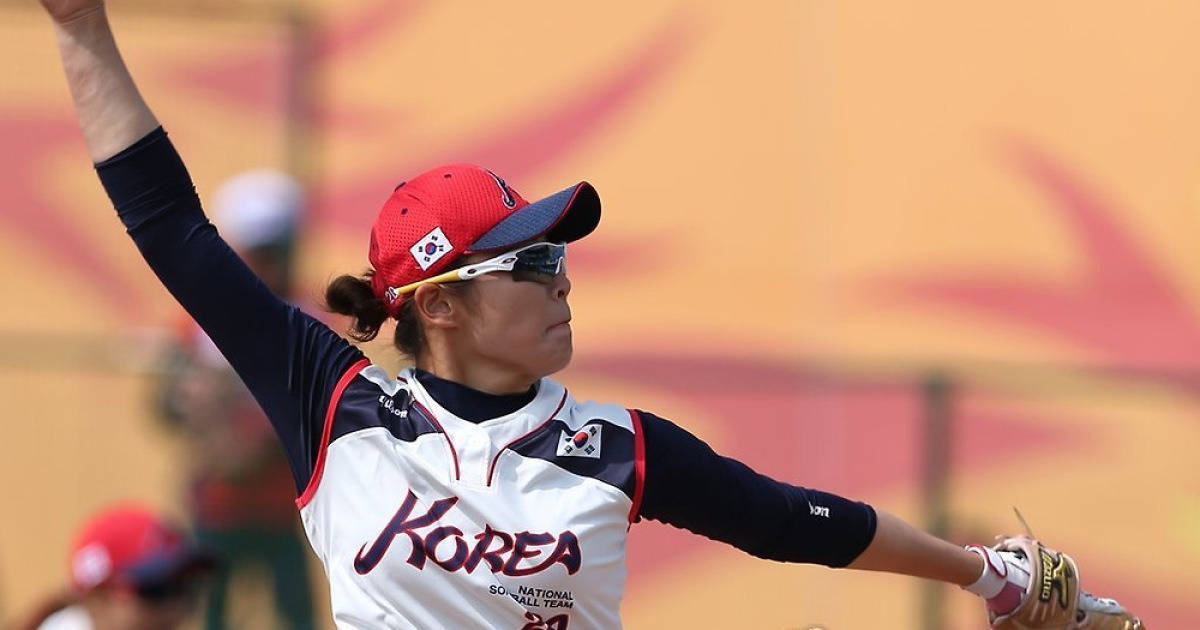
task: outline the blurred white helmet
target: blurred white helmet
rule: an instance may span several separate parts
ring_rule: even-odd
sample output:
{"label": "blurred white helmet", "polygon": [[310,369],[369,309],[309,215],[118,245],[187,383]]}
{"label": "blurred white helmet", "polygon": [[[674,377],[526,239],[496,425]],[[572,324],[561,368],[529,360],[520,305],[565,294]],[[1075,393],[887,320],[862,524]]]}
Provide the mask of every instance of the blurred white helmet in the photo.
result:
{"label": "blurred white helmet", "polygon": [[214,195],[215,221],[220,232],[231,245],[238,249],[250,249],[270,245],[287,243],[293,238],[303,210],[304,202],[303,190],[298,181],[284,172],[272,169],[256,169],[241,173],[223,182]]}

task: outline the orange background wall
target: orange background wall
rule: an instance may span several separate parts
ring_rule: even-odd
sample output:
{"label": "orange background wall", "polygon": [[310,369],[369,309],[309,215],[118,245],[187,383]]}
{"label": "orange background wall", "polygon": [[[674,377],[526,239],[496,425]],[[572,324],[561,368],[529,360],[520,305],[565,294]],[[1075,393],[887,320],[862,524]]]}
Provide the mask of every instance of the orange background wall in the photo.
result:
{"label": "orange background wall", "polygon": [[[299,164],[308,174],[316,198],[303,243],[303,282],[314,294],[331,275],[363,269],[370,218],[396,182],[437,162],[485,162],[530,198],[587,178],[601,191],[606,214],[597,233],[571,250],[577,361],[563,376],[580,398],[611,399],[677,420],[723,451],[779,477],[859,498],[919,519],[921,376],[936,369],[956,383],[952,501],[955,540],[967,542],[1018,529],[1009,506],[1021,506],[1038,535],[1075,553],[1087,588],[1121,598],[1155,630],[1200,624],[1200,479],[1194,459],[1200,440],[1200,217],[1200,47],[1196,3],[1045,3],[713,1],[438,3],[421,0],[313,2],[312,104],[302,160],[289,162],[284,137],[286,31],[250,3],[114,3],[111,12],[129,64],[188,162],[202,197],[227,176],[249,166]],[[154,344],[177,313],[125,237],[90,169],[73,121],[49,26],[31,2],[0,5],[0,391],[0,618],[9,618],[63,581],[66,539],[85,514],[113,498],[140,497],[177,510],[179,447],[153,422],[148,405]],[[917,628],[918,584],[906,579],[762,562],[651,523],[633,527],[626,627]],[[951,628],[985,628],[974,599],[949,590]],[[386,348],[371,348],[378,361],[396,364]]]}

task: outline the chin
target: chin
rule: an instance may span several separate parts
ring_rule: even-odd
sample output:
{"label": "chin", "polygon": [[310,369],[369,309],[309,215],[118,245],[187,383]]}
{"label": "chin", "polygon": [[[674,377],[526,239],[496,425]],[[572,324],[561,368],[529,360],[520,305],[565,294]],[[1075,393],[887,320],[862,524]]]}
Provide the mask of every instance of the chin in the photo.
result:
{"label": "chin", "polygon": [[555,360],[549,363],[544,373],[545,376],[549,376],[565,369],[570,363],[573,356],[573,349],[569,344],[565,351],[559,351],[555,352]]}

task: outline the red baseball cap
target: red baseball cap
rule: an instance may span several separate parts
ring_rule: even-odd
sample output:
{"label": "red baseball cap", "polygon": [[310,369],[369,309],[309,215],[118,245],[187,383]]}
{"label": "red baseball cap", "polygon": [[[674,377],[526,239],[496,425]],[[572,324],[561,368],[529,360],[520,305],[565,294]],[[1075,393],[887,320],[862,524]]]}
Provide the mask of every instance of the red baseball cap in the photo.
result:
{"label": "red baseball cap", "polygon": [[468,164],[451,164],[434,168],[397,186],[380,211],[371,232],[369,259],[374,269],[372,287],[375,295],[385,302],[390,314],[395,318],[404,296],[396,293],[397,288],[437,275],[463,256],[477,253],[498,252],[544,237],[549,241],[565,243],[577,240],[591,233],[599,223],[601,207],[598,194],[588,182],[581,182],[541,200],[529,203],[496,174],[480,166]]}
{"label": "red baseball cap", "polygon": [[213,558],[190,541],[182,530],[144,506],[133,504],[122,504],[103,510],[88,521],[77,534],[71,549],[70,560],[71,583],[77,591],[87,592],[103,584],[121,582],[138,586],[158,584],[192,571],[202,571],[214,568]]}

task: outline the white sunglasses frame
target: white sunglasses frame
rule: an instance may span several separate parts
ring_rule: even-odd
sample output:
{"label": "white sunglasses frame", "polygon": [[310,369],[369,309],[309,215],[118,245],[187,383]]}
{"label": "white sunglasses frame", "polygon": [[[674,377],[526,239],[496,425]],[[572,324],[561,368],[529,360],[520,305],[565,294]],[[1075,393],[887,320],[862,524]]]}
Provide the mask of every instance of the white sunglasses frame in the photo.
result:
{"label": "white sunglasses frame", "polygon": [[[447,271],[429,278],[395,288],[390,288],[389,293],[396,295],[403,295],[414,292],[418,287],[428,284],[438,284],[469,280],[488,273],[513,271],[519,254],[527,250],[545,246],[555,246],[565,248],[565,244],[540,241],[499,255],[483,261]],[[565,255],[559,260],[555,275],[561,274],[565,259]]]}

